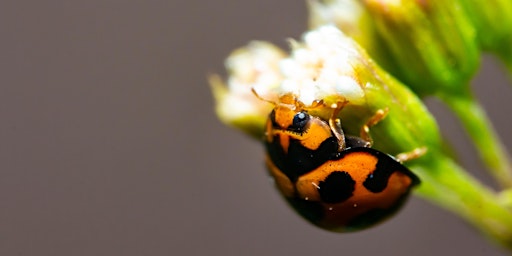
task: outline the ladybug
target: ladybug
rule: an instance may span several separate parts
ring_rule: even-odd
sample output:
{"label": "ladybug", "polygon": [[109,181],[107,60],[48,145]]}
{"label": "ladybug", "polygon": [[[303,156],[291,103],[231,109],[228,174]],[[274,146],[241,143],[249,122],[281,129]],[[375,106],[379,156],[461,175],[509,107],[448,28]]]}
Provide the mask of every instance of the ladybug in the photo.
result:
{"label": "ladybug", "polygon": [[[340,121],[336,116],[347,102],[341,102],[332,108],[332,117],[327,121],[308,113],[312,108],[325,107],[323,101],[316,101],[307,107],[292,94],[285,94],[280,97],[278,102],[266,101],[275,105],[268,118],[265,131],[266,163],[269,174],[273,177],[277,188],[285,199],[300,215],[313,224],[324,229],[337,232],[346,232],[364,229],[380,222],[397,212],[406,200],[412,188],[420,183],[419,178],[400,162],[419,157],[425,152],[424,148],[401,154],[396,158],[372,148],[372,140],[369,134],[369,128],[376,124],[386,116],[388,110],[380,110],[361,127],[360,137],[344,135]],[[254,94],[261,99],[257,94],[253,89]]]}

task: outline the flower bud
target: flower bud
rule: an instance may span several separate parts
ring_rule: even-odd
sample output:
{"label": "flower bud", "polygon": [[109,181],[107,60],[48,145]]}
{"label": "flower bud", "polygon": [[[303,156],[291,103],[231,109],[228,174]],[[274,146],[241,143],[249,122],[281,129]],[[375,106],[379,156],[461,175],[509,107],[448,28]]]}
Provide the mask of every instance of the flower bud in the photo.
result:
{"label": "flower bud", "polygon": [[361,46],[368,51],[376,46],[373,42],[376,36],[376,32],[371,21],[371,17],[361,4],[360,1],[354,0],[326,0],[322,1],[318,0],[308,0],[309,20],[309,25],[312,29],[320,27],[327,24],[334,24],[345,34],[353,39]]}
{"label": "flower bud", "polygon": [[346,35],[350,37],[358,43],[361,47],[365,49],[370,56],[389,72],[393,72],[396,68],[388,50],[381,36],[378,34],[372,17],[359,0],[308,0],[309,24],[310,29],[314,29],[329,24],[333,24],[339,28]]}
{"label": "flower bud", "polygon": [[512,1],[508,0],[490,0],[486,1],[478,0],[459,0],[461,6],[464,10],[475,28],[476,28],[478,41],[483,49],[492,52],[499,53],[502,51],[512,51]]}
{"label": "flower bud", "polygon": [[492,0],[488,1],[474,0],[459,0],[464,10],[467,14],[476,29],[478,42],[483,50],[490,52],[498,56],[506,66],[510,74],[512,74],[512,1],[508,0]]}
{"label": "flower bud", "polygon": [[393,74],[411,87],[414,91],[422,96],[440,92],[445,94],[456,93],[467,88],[459,88],[466,85],[476,71],[479,64],[479,50],[473,26],[457,1],[446,1],[434,0],[428,1],[406,0],[364,0],[363,3],[374,19],[377,28],[393,55],[399,69]]}

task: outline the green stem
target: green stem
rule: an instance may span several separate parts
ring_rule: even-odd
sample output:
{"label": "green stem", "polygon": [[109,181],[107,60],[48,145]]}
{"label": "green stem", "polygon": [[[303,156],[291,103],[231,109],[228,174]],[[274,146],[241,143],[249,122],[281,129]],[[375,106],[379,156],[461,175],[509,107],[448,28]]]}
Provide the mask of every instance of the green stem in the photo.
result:
{"label": "green stem", "polygon": [[441,206],[465,219],[488,237],[512,251],[512,212],[503,205],[500,204],[500,197],[479,182],[471,176],[451,159],[443,155],[436,153],[431,153],[429,156],[417,163],[410,166],[420,177],[422,181],[421,186],[415,192],[420,196]]}
{"label": "green stem", "polygon": [[462,123],[473,142],[484,163],[488,166],[490,173],[503,188],[512,188],[512,165],[510,162],[510,158],[494,129],[484,110],[468,89],[467,92],[445,96],[439,96],[454,112]]}
{"label": "green stem", "polygon": [[500,199],[500,203],[507,208],[512,211],[512,189],[507,189],[509,190],[505,190],[501,192],[500,193],[499,195]]}

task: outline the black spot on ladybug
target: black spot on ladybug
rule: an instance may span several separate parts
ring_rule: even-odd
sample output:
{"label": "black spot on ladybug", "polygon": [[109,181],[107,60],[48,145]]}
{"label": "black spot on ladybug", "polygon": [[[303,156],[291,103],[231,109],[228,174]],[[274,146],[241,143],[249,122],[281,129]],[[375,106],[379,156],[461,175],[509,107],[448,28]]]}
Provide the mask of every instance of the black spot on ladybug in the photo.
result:
{"label": "black spot on ladybug", "polygon": [[411,187],[418,185],[420,182],[419,178],[406,167],[396,160],[390,156],[384,153],[371,148],[361,147],[363,148],[354,148],[346,150],[347,152],[350,151],[367,152],[379,160],[378,161],[373,172],[369,174],[363,184],[365,188],[374,193],[378,193],[383,191],[387,187],[390,176],[395,172],[400,172],[408,176],[411,180]]}
{"label": "black spot on ladybug", "polygon": [[365,181],[363,182],[363,186],[370,191],[374,193],[378,193],[383,191],[388,185],[389,178],[401,164],[390,157],[377,151],[373,153],[378,159],[377,164],[374,171],[367,176]]}
{"label": "black spot on ladybug", "polygon": [[310,172],[327,161],[335,158],[338,148],[338,143],[336,137],[331,137],[322,142],[320,146],[315,150],[304,147],[299,140],[293,139],[290,140],[290,144],[288,148],[288,152],[286,154],[280,143],[279,139],[276,135],[272,143],[266,143],[267,151],[272,161],[276,166],[280,170],[293,182],[297,181],[298,178],[303,175]]}
{"label": "black spot on ladybug", "polygon": [[355,182],[352,178],[347,172],[343,171],[336,171],[329,174],[326,179],[318,184],[318,191],[323,202],[328,203],[339,203],[344,201],[351,197],[355,188]]}
{"label": "black spot on ladybug", "polygon": [[404,168],[401,164],[393,159],[389,156],[380,152],[376,151],[373,153],[378,159],[377,163],[374,171],[368,175],[366,179],[363,183],[366,189],[374,193],[378,193],[383,191],[387,187],[388,181],[391,175],[397,170]]}
{"label": "black spot on ladybug", "polygon": [[[385,173],[379,172],[375,172],[370,174],[369,174],[367,178],[363,184],[368,190],[374,193],[378,193],[382,191],[386,188],[389,176],[387,172]],[[379,174],[387,174],[385,175],[377,175]]]}

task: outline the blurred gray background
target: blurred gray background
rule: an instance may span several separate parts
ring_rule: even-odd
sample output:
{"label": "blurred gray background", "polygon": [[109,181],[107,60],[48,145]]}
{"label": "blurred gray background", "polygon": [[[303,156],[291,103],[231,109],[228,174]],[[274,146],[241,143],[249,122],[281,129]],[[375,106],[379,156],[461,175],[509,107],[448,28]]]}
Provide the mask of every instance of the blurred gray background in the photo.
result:
{"label": "blurred gray background", "polygon": [[[209,1],[132,1],[95,0],[85,1],[7,1],[0,3],[0,255],[342,255],[505,255],[504,251],[483,240],[473,229],[451,214],[415,197],[395,218],[373,229],[351,234],[328,233],[313,227],[298,217],[281,199],[270,183],[263,167],[263,146],[239,132],[223,126],[214,116],[212,99],[206,80],[207,73],[224,73],[223,61],[230,51],[254,39],[268,40],[283,46],[287,37],[298,38],[306,26],[306,11],[304,1],[239,1],[231,0]],[[512,147],[510,111],[512,107],[512,89],[498,63],[488,56],[473,85],[508,148]],[[463,165],[491,185],[466,137],[453,117],[433,100],[428,103],[439,118],[445,135],[454,140],[461,153]]]}

